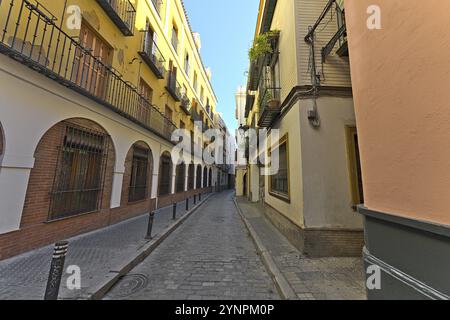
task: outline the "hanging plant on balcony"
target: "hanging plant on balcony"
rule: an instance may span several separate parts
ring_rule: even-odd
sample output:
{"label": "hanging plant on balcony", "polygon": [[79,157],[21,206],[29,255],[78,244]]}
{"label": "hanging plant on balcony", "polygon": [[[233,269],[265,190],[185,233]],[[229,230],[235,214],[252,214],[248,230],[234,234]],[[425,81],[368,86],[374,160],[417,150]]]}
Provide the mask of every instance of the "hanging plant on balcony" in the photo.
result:
{"label": "hanging plant on balcony", "polygon": [[264,56],[268,54],[272,54],[273,52],[273,47],[272,40],[274,37],[279,35],[279,31],[275,30],[258,35],[256,38],[253,46],[249,51],[249,58],[252,63],[256,62],[259,58]]}

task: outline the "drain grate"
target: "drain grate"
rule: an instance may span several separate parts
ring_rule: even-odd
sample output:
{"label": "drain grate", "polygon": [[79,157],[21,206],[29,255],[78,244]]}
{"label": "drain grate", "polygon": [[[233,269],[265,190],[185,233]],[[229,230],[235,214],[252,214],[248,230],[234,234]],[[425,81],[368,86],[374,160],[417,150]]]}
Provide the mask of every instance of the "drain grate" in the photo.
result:
{"label": "drain grate", "polygon": [[111,296],[119,298],[123,298],[134,294],[147,287],[149,280],[147,276],[143,274],[130,274],[121,278],[121,279],[111,292]]}

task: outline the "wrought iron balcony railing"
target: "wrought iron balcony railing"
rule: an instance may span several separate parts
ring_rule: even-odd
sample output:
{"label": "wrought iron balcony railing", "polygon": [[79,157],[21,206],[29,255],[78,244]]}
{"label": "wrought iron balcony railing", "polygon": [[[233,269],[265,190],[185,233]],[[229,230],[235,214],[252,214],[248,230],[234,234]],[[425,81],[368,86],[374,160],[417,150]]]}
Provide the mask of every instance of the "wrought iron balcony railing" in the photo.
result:
{"label": "wrought iron balcony railing", "polygon": [[133,85],[125,81],[121,77],[114,69],[107,65],[90,50],[84,47],[78,42],[63,31],[56,23],[58,19],[37,1],[33,0],[11,0],[0,2],[0,52],[8,56],[59,83],[105,106],[124,117],[170,142],[172,133],[177,127],[140,94]]}
{"label": "wrought iron balcony railing", "polygon": [[97,1],[111,19],[121,31],[125,36],[133,36],[134,27],[136,16],[136,10],[130,0],[97,0]]}
{"label": "wrought iron balcony railing", "polygon": [[158,79],[164,79],[165,75],[167,71],[164,65],[166,60],[159,49],[150,32],[147,29],[144,33],[141,46],[142,50],[138,52],[141,57],[150,68]]}
{"label": "wrought iron balcony railing", "polygon": [[174,100],[178,102],[181,101],[182,95],[181,91],[182,91],[181,86],[178,82],[176,78],[176,74],[174,72],[170,71],[169,72],[168,80],[167,84],[166,89],[174,99]]}
{"label": "wrought iron balcony railing", "polygon": [[277,118],[281,111],[280,88],[266,87],[262,87],[259,103],[260,107],[260,114],[258,122],[258,127],[271,127],[273,121]]}
{"label": "wrought iron balcony railing", "polygon": [[191,115],[191,104],[189,99],[186,93],[184,93],[182,97],[180,106],[183,112],[187,115]]}

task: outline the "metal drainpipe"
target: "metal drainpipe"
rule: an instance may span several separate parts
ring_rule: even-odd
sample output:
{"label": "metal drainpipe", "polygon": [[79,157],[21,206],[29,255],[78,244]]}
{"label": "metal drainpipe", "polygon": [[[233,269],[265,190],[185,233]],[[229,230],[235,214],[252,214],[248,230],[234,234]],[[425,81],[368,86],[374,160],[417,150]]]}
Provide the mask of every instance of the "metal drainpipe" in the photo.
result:
{"label": "metal drainpipe", "polygon": [[68,0],[65,0],[63,10],[61,17],[61,22],[60,27],[62,30],[64,19],[65,19],[65,15],[67,8],[67,4]]}
{"label": "metal drainpipe", "polygon": [[319,128],[321,124],[317,108],[317,96],[318,88],[320,85],[320,81],[318,81],[315,54],[315,33],[312,27],[309,27],[309,37],[305,38],[305,41],[310,45],[311,55],[312,71],[311,69],[312,77],[312,84],[314,93],[313,98],[313,107],[308,110],[308,119],[311,124],[314,128]]}

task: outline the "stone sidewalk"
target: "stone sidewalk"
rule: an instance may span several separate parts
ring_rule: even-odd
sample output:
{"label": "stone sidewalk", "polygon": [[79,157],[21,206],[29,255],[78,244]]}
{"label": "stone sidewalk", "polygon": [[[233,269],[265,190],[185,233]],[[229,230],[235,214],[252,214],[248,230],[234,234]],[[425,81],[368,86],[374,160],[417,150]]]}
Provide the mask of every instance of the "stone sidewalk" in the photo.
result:
{"label": "stone sidewalk", "polygon": [[[65,264],[65,269],[70,265],[78,265],[81,270],[81,290],[72,291],[67,289],[65,285],[68,274],[64,275],[61,284],[60,299],[78,299],[87,295],[88,289],[96,286],[103,281],[105,275],[111,270],[127,261],[141,248],[150,242],[144,239],[148,224],[148,213],[106,228],[69,239],[69,249]],[[53,244],[0,262],[0,300],[43,300],[53,249]],[[156,236],[175,223],[172,219],[172,206],[156,210],[153,228],[152,236]],[[185,202],[177,204],[177,220],[186,215]],[[202,196],[203,203],[211,196],[206,194]],[[193,210],[193,199],[190,199],[190,209]]]}
{"label": "stone sidewalk", "polygon": [[362,258],[308,258],[303,255],[264,217],[262,205],[250,203],[245,198],[236,198],[236,201],[242,213],[256,233],[264,246],[274,261],[279,270],[295,293],[299,299],[306,300],[366,300],[365,279]]}

